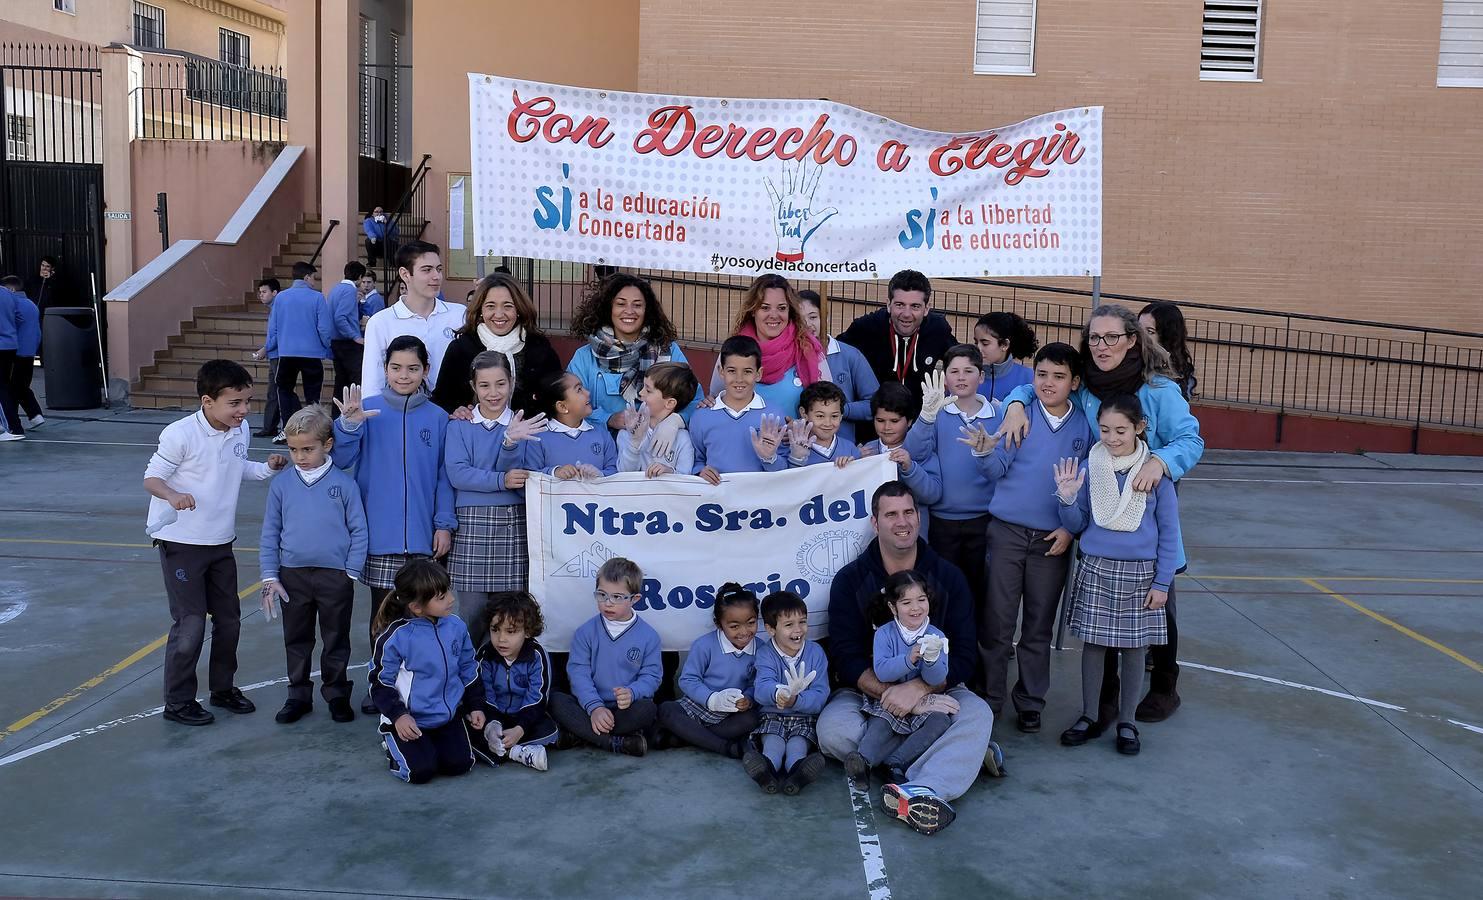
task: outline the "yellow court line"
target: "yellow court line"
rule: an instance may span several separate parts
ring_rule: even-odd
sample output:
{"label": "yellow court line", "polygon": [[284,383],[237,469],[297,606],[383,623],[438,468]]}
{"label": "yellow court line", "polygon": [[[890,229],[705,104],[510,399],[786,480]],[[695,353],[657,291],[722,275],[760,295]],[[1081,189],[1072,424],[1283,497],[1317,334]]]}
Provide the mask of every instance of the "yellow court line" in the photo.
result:
{"label": "yellow court line", "polygon": [[1199,573],[1184,573],[1190,578],[1223,581],[1307,581],[1311,580],[1423,584],[1483,585],[1483,579],[1443,579],[1367,576],[1322,576],[1304,576],[1288,575],[1280,576],[1218,575]]}
{"label": "yellow court line", "polygon": [[[27,538],[0,538],[0,544],[32,544],[105,547],[151,549],[153,544],[86,541],[55,539]],[[234,551],[258,552],[260,548],[252,547],[233,546]]]}
{"label": "yellow court line", "polygon": [[[151,654],[163,646],[168,638],[167,634],[159,637],[103,671],[33,712],[6,727],[0,734],[0,740],[29,726],[80,696],[84,693],[123,671]],[[258,590],[262,584],[260,580],[237,594],[240,600],[244,599]]]}
{"label": "yellow court line", "polygon": [[1429,647],[1442,653],[1478,672],[1483,674],[1483,665],[1444,645],[1361,605],[1341,594],[1330,589],[1310,578],[1302,578],[1303,582],[1313,588]]}

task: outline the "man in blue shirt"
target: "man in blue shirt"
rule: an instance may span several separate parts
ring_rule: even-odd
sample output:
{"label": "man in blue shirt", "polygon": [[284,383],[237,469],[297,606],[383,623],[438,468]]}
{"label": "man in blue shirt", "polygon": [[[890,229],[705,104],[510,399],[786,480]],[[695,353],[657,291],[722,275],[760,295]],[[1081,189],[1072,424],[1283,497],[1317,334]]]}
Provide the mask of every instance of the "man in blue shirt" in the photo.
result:
{"label": "man in blue shirt", "polygon": [[319,403],[323,382],[323,360],[331,358],[330,347],[333,329],[329,307],[323,296],[312,284],[317,271],[311,264],[301,261],[293,264],[294,281],[290,288],[278,293],[270,313],[266,349],[269,358],[278,358],[277,387],[279,391],[280,414],[286,423],[302,406],[294,390],[296,382],[302,374],[305,405]]}
{"label": "man in blue shirt", "polygon": [[361,325],[361,303],[358,283],[366,271],[366,266],[354,260],[345,265],[343,272],[344,279],[332,288],[327,298],[332,319],[332,337],[330,343],[334,373],[334,397],[341,397],[349,385],[358,383],[362,365],[364,341]]}

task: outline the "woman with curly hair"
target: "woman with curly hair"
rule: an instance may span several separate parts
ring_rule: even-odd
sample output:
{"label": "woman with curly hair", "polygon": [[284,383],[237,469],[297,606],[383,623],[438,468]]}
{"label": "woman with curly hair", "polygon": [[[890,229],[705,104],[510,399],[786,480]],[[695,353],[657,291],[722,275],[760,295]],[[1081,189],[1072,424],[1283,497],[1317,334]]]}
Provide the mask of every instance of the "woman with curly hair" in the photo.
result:
{"label": "woman with curly hair", "polygon": [[[770,273],[757,277],[745,294],[732,333],[756,339],[762,350],[762,369],[755,392],[767,403],[795,416],[802,390],[815,382],[832,380],[829,366],[822,344],[808,324],[797,292],[788,280],[780,275]],[[711,381],[710,394],[717,395],[723,387],[718,365]]]}
{"label": "woman with curly hair", "polygon": [[[619,272],[606,277],[586,296],[574,314],[571,333],[587,342],[575,352],[567,368],[590,392],[593,411],[587,420],[593,427],[605,427],[615,432],[625,427],[624,413],[634,408],[647,371],[655,364],[663,362],[689,363],[676,341],[677,331],[664,312],[650,283],[641,277]],[[700,400],[699,396],[680,413],[686,423]]]}

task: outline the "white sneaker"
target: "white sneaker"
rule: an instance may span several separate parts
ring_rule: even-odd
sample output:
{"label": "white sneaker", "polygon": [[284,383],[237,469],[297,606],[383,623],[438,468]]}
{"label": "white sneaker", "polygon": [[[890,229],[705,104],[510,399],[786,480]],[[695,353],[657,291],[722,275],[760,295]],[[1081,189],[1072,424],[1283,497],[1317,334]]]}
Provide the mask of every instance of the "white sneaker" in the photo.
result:
{"label": "white sneaker", "polygon": [[272,438],[272,444],[286,444],[286,434],[280,430],[276,436]]}
{"label": "white sneaker", "polygon": [[529,767],[537,771],[547,771],[548,767],[546,748],[540,745],[518,744],[508,750],[509,757],[513,760]]}
{"label": "white sneaker", "polygon": [[32,418],[28,418],[27,422],[27,426],[31,428],[36,428],[42,426],[46,421],[43,415],[38,415]]}
{"label": "white sneaker", "polygon": [[6,432],[0,433],[0,442],[20,441],[25,439],[25,435],[21,434]]}

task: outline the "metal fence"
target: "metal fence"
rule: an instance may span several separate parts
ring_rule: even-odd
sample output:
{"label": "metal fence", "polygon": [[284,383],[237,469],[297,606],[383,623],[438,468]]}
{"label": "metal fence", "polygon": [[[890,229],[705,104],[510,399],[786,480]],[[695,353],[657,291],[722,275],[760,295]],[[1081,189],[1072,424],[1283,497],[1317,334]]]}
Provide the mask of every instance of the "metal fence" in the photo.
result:
{"label": "metal fence", "polygon": [[[1173,300],[1185,314],[1199,381],[1196,402],[1405,423],[1411,425],[1483,429],[1483,334]],[[1017,312],[1034,326],[1041,344],[1059,340],[1077,345],[1092,302],[1091,291],[993,280],[934,278],[933,308],[947,316],[958,338],[970,342],[977,317],[994,310]],[[652,270],[631,270],[651,280],[686,344],[715,348],[731,333],[749,278]],[[798,282],[826,297],[826,328],[837,333],[858,316],[884,306],[886,281]],[[543,312],[554,329],[568,324],[581,292],[571,285],[546,282],[540,287]],[[1139,308],[1160,298],[1104,293],[1101,300]]]}
{"label": "metal fence", "polygon": [[276,67],[247,68],[188,54],[172,55],[152,55],[144,63],[142,84],[135,90],[134,103],[138,136],[145,139],[282,141],[286,139],[286,81]]}

